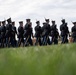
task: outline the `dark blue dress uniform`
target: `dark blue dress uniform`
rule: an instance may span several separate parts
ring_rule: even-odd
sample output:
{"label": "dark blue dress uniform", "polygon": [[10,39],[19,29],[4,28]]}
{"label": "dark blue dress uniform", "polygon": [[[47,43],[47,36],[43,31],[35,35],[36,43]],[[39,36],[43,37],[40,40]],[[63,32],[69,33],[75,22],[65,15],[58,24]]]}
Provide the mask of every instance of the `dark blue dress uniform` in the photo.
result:
{"label": "dark blue dress uniform", "polygon": [[42,40],[43,45],[45,45],[49,44],[50,46],[51,43],[49,38],[51,30],[51,27],[49,23],[49,19],[45,19],[46,22],[43,23],[42,31],[43,41]]}
{"label": "dark blue dress uniform", "polygon": [[57,28],[57,24],[56,26],[55,21],[52,21],[51,31],[52,43],[54,42],[54,44],[58,44],[58,39],[59,33]]}
{"label": "dark blue dress uniform", "polygon": [[42,32],[43,42],[42,40],[43,45],[47,45],[48,43],[50,45],[51,44],[50,41],[49,37],[50,33],[50,25],[47,23],[43,23]]}
{"label": "dark blue dress uniform", "polygon": [[5,24],[6,21],[2,21],[1,32],[1,45],[3,48],[6,40],[6,35],[5,37],[6,31],[6,25],[5,27],[6,22]]}
{"label": "dark blue dress uniform", "polygon": [[42,30],[41,29],[40,22],[38,21],[36,22],[37,26],[35,26],[35,32],[36,42],[36,46],[39,42],[40,47],[42,45],[41,38]]}
{"label": "dark blue dress uniform", "polygon": [[12,42],[12,31],[13,33],[12,26],[12,22],[10,17],[9,19],[7,19],[8,24],[6,26],[6,44],[9,48],[11,46]]}
{"label": "dark blue dress uniform", "polygon": [[22,42],[24,47],[24,36],[23,38],[24,30],[23,25],[23,21],[21,21],[19,22],[20,26],[18,28],[18,40],[19,38],[18,42],[18,46],[22,45],[21,44]]}
{"label": "dark blue dress uniform", "polygon": [[15,26],[15,22],[12,22],[12,31],[13,29],[12,36],[12,41],[13,47],[17,47],[17,42],[16,38],[17,30]]}
{"label": "dark blue dress uniform", "polygon": [[62,20],[62,26],[61,24],[60,29],[61,33],[62,43],[68,43],[68,37],[69,31],[67,25],[67,23],[65,23],[65,19]]}
{"label": "dark blue dress uniform", "polygon": [[1,20],[0,22],[0,48],[1,46]]}
{"label": "dark blue dress uniform", "polygon": [[72,32],[73,43],[74,42],[76,42],[76,22],[73,22],[74,25],[71,30]]}
{"label": "dark blue dress uniform", "polygon": [[24,27],[24,37],[26,38],[25,42],[25,46],[31,45],[32,47],[33,43],[31,37],[33,36],[32,23],[31,24],[30,19],[26,19],[26,23]]}

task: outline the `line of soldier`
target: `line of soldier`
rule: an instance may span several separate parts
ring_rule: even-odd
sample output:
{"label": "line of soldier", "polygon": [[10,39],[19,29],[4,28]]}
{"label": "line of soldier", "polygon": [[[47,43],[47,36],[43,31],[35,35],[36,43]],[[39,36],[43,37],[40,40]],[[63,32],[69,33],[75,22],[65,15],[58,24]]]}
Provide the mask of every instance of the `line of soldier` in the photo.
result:
{"label": "line of soldier", "polygon": [[[15,22],[12,22],[11,18],[10,18],[5,21],[0,22],[0,47],[12,47],[10,46],[14,47],[18,47],[22,45],[20,44],[23,44],[23,46],[29,46],[29,45],[33,46],[32,38],[34,38],[35,36],[36,40],[35,45],[41,45],[39,46],[45,45],[58,44],[58,38],[60,38],[56,23],[54,22],[56,21],[52,20],[52,25],[49,24],[50,20],[49,19],[45,19],[45,23],[44,21],[42,28],[40,25],[40,21],[36,21],[36,25],[34,29],[35,29],[35,35],[33,35],[33,32],[32,23],[30,19],[26,19],[26,23],[24,27],[23,25],[23,21],[20,21],[19,24],[18,31],[15,25]],[[61,20],[62,24],[60,25],[61,37],[61,41],[62,45],[64,43],[68,43],[68,36],[70,36],[69,31],[69,29],[67,25],[67,22],[65,22],[65,19],[63,19]],[[71,35],[73,39],[73,42],[76,42],[76,22],[73,22],[74,26],[73,25],[71,32],[72,30],[72,35]],[[16,40],[16,36],[17,34],[18,41]],[[7,25],[6,23],[7,20]]]}

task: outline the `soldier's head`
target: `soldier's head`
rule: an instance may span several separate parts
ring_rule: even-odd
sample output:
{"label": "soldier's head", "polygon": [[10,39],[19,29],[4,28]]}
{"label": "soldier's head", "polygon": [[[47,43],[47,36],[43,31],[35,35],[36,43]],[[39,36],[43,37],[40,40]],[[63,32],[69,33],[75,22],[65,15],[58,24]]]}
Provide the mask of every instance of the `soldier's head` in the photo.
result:
{"label": "soldier's head", "polygon": [[12,25],[15,26],[15,22],[16,21],[12,22]]}
{"label": "soldier's head", "polygon": [[6,21],[2,21],[2,24],[3,26],[6,25]]}
{"label": "soldier's head", "polygon": [[52,22],[53,26],[55,23],[55,21],[53,19]]}
{"label": "soldier's head", "polygon": [[20,21],[19,24],[22,28],[23,26],[23,21]]}
{"label": "soldier's head", "polygon": [[65,19],[63,19],[60,21],[64,24],[65,23]]}
{"label": "soldier's head", "polygon": [[46,25],[45,21],[44,23],[43,21],[43,25]]}
{"label": "soldier's head", "polygon": [[36,24],[39,25],[40,25],[40,21],[36,21]]}
{"label": "soldier's head", "polygon": [[50,22],[49,19],[45,19],[46,23],[49,23]]}
{"label": "soldier's head", "polygon": [[8,23],[12,23],[12,21],[10,17],[8,20],[7,18],[7,21]]}
{"label": "soldier's head", "polygon": [[30,23],[30,19],[26,19],[26,22],[29,23]]}
{"label": "soldier's head", "polygon": [[75,25],[73,26],[76,26],[76,22],[71,22]]}

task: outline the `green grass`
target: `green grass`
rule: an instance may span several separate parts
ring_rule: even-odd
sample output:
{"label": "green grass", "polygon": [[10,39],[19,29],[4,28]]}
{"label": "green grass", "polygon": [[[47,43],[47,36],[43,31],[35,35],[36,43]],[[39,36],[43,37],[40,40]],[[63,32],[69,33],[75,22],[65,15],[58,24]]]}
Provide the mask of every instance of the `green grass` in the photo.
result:
{"label": "green grass", "polygon": [[60,45],[46,46],[38,47],[40,46],[36,47],[37,46],[33,47],[29,47],[21,48],[23,47],[17,48],[12,48],[0,49],[0,75],[76,75],[76,44],[67,44],[65,45]]}

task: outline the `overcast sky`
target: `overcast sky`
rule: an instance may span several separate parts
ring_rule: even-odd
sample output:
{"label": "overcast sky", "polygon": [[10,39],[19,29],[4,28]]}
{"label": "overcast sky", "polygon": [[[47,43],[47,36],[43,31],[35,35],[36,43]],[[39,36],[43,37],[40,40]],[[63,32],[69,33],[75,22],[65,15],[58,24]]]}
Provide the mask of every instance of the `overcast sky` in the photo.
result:
{"label": "overcast sky", "polygon": [[[43,17],[48,18],[51,20],[49,21],[54,20],[56,20],[56,23],[58,27],[58,29],[61,23],[61,19],[64,18],[66,19],[66,22],[68,22],[68,25],[71,30],[72,25],[73,26],[71,22],[72,21],[76,21],[76,0],[0,0],[0,20],[2,20],[6,19],[10,17],[12,17],[12,20],[15,21],[16,21],[16,25],[18,28],[18,21],[24,21],[24,25],[25,23],[26,18],[31,18],[32,23],[33,21],[33,26],[34,28],[36,19],[41,21],[41,25],[42,27],[42,22],[46,21],[43,19],[45,18]],[[51,23],[50,21],[50,25]]]}

